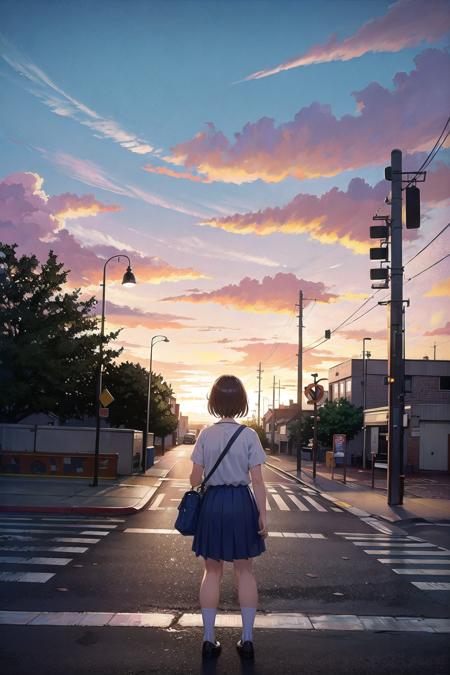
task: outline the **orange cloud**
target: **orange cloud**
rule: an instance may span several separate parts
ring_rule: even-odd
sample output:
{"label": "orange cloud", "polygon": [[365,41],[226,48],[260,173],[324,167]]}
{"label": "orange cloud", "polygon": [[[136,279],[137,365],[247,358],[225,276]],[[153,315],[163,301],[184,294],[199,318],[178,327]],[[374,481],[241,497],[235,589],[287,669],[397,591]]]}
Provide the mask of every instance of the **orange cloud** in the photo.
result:
{"label": "orange cloud", "polygon": [[[370,246],[369,227],[373,213],[377,210],[389,190],[388,184],[383,180],[372,187],[361,178],[354,178],[350,182],[346,191],[334,188],[320,196],[305,194],[299,194],[283,207],[269,207],[260,211],[208,219],[200,224],[239,234],[251,233],[265,236],[274,233],[296,234],[303,233],[324,244],[333,244],[338,243],[358,254],[366,254]],[[435,172],[429,172],[426,183],[421,188],[423,202],[433,204],[448,201],[450,177],[450,169],[447,165],[440,163]],[[416,232],[409,230],[409,237],[417,236]]]}
{"label": "orange cloud", "polygon": [[374,340],[387,340],[387,331],[384,329],[376,330],[364,329],[362,330],[339,330],[338,335],[351,340],[361,340],[365,337],[370,337]]}
{"label": "orange cloud", "polygon": [[450,17],[447,0],[430,0],[426,3],[421,0],[398,0],[389,7],[388,12],[383,16],[368,21],[354,34],[343,40],[339,41],[336,35],[332,35],[326,44],[314,46],[303,55],[284,62],[273,68],[259,71],[247,76],[244,81],[259,79],[298,67],[335,61],[347,61],[361,56],[370,52],[396,52],[419,45],[422,41],[432,43],[443,37],[450,27]]}
{"label": "orange cloud", "polygon": [[425,293],[425,297],[450,297],[450,277],[442,280],[434,284],[430,290]]}
{"label": "orange cloud", "polygon": [[[281,342],[273,343],[260,342],[246,344],[240,347],[232,347],[231,349],[243,355],[243,359],[239,362],[239,366],[254,367],[258,366],[259,362],[268,367],[278,368],[295,369],[297,361],[298,344],[294,343],[285,343]],[[324,362],[338,363],[341,358],[331,351],[319,348],[304,353],[303,358],[303,369],[318,366]]]}
{"label": "orange cloud", "polygon": [[337,295],[327,292],[325,285],[321,282],[312,282],[297,278],[293,273],[278,273],[274,277],[266,276],[260,281],[246,277],[237,284],[230,284],[214,291],[188,294],[164,298],[165,301],[181,301],[195,303],[207,303],[211,302],[227,306],[231,306],[239,310],[265,313],[269,312],[284,313],[290,313],[294,311],[300,289],[303,289],[306,296],[314,298],[318,301],[327,303],[336,299]]}
{"label": "orange cloud", "polygon": [[[240,132],[235,133],[232,142],[212,124],[193,138],[173,147],[167,161],[197,172],[209,180],[236,183],[252,182],[258,179],[276,183],[290,176],[300,179],[330,176],[360,167],[387,163],[392,147],[405,148],[412,152],[433,142],[440,131],[448,115],[448,101],[450,97],[450,83],[441,75],[450,69],[450,56],[445,50],[429,49],[415,56],[416,68],[409,73],[399,72],[394,76],[392,88],[386,88],[374,81],[359,92],[353,92],[357,109],[354,115],[346,114],[339,118],[334,115],[330,106],[316,102],[299,110],[292,120],[276,125],[274,119],[266,117],[246,124]],[[423,101],[427,101],[426,114],[417,115],[417,110],[423,110]]]}

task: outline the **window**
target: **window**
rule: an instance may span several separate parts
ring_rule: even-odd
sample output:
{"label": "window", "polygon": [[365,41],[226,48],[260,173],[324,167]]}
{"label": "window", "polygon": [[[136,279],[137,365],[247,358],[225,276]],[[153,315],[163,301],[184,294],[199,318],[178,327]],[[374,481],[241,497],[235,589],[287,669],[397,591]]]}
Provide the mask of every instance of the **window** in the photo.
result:
{"label": "window", "polygon": [[405,393],[411,393],[412,391],[412,376],[410,375],[405,375],[404,384],[404,389]]}
{"label": "window", "polygon": [[345,398],[345,380],[343,380],[339,382],[339,398]]}
{"label": "window", "polygon": [[330,386],[330,397],[331,401],[336,400],[337,400],[339,395],[338,392],[338,383],[332,383]]}
{"label": "window", "polygon": [[440,376],[440,384],[439,386],[440,390],[450,391],[450,376]]}
{"label": "window", "polygon": [[350,378],[345,381],[345,395],[346,399],[350,401],[351,400],[352,386],[352,382]]}

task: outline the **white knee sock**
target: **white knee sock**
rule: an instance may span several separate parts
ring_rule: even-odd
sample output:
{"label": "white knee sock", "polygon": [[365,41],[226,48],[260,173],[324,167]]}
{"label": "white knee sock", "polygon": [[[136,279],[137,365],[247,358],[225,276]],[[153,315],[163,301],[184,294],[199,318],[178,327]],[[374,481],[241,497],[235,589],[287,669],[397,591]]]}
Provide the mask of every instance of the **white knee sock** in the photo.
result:
{"label": "white knee sock", "polygon": [[243,626],[242,637],[242,641],[253,641],[253,627],[256,614],[256,608],[241,607],[241,613]]}
{"label": "white knee sock", "polygon": [[201,608],[202,615],[204,628],[204,636],[203,640],[206,641],[215,642],[215,627],[214,627],[217,610],[216,608]]}

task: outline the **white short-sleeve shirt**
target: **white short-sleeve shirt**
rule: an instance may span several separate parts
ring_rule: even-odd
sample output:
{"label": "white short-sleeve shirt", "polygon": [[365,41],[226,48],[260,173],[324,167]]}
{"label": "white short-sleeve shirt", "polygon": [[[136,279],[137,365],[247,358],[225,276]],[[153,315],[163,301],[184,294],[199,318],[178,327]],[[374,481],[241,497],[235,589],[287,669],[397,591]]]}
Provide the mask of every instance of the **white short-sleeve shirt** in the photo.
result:
{"label": "white short-sleeve shirt", "polygon": [[[205,485],[219,485],[223,484],[240,485],[248,485],[251,481],[249,470],[256,465],[265,463],[266,455],[256,432],[251,427],[246,427],[239,435],[232,445],[211,477]],[[200,432],[196,444],[190,457],[193,462],[204,467],[204,477],[210,471],[229,440],[239,426],[237,422],[218,422]]]}

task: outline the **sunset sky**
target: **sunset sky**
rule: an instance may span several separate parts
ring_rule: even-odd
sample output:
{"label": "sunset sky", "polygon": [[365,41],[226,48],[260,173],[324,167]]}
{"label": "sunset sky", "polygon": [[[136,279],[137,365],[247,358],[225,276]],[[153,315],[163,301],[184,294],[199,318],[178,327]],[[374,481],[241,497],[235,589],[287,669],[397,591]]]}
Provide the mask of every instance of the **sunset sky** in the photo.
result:
{"label": "sunset sky", "polygon": [[[162,333],[171,340],[154,348],[154,368],[172,385],[183,412],[193,421],[207,421],[206,397],[213,380],[223,372],[239,375],[248,389],[251,413],[256,409],[257,366],[262,361],[264,410],[272,399],[272,377],[281,381],[281,404],[296,398],[297,302],[300,287],[305,295],[304,346],[318,343],[326,330],[336,328],[371,296],[368,232],[374,213],[390,213],[383,201],[391,187],[383,178],[393,147],[404,151],[404,169],[417,170],[442,131],[450,113],[450,12],[447,0],[266,0],[95,0],[0,0],[0,242],[19,244],[19,251],[44,258],[52,247],[70,270],[70,285],[99,296],[104,258],[125,252],[131,259],[138,283],[132,290],[119,285],[125,265],[112,261],[108,266],[106,318],[108,328],[125,327],[118,340],[124,348],[121,358],[147,365],[151,337]],[[432,357],[435,342],[438,358],[450,358],[450,259],[409,280],[449,252],[450,228],[405,267],[404,298],[408,298],[406,358]],[[387,358],[386,307],[377,305],[386,290],[368,301],[328,342],[304,353],[304,381],[348,358],[361,356],[362,336],[371,336],[370,350],[373,358]],[[428,169],[426,184],[422,184],[422,227],[404,234],[405,263],[450,222],[450,135]]]}

